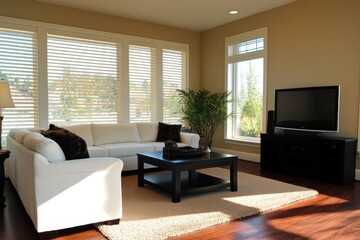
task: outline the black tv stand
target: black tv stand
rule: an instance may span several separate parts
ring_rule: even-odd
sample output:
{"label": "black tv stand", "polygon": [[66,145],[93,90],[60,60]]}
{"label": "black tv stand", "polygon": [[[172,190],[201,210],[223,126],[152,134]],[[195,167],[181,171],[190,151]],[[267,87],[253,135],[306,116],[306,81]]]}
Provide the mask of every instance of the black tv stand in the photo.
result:
{"label": "black tv stand", "polygon": [[261,134],[261,169],[267,170],[271,170],[298,176],[315,179],[341,185],[355,180],[356,148],[357,144],[357,140],[352,138],[325,137],[319,136],[283,135],[285,134]]}

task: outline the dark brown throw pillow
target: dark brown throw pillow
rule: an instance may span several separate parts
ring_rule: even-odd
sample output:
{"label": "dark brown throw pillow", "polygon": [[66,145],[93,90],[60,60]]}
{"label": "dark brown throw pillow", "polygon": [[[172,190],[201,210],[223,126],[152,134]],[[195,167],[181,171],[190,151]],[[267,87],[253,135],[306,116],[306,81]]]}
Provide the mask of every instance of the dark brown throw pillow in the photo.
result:
{"label": "dark brown throw pillow", "polygon": [[159,121],[159,126],[157,138],[156,142],[162,142],[166,140],[171,140],[176,142],[180,142],[180,130],[182,125],[171,124],[167,124],[160,122]]}
{"label": "dark brown throw pillow", "polygon": [[66,160],[80,159],[85,158],[89,158],[89,154],[87,149],[87,145],[84,139],[83,139],[74,133],[71,132],[63,128],[58,127],[50,123],[49,130],[42,130],[40,133],[44,136],[53,140],[57,143],[63,151],[65,156]]}

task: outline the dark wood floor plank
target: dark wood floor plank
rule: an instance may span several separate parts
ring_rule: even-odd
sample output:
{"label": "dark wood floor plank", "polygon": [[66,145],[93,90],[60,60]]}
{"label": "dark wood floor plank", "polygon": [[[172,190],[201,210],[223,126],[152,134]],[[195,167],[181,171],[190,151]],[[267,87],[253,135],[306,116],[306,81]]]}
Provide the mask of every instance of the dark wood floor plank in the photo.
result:
{"label": "dark wood floor plank", "polygon": [[[322,240],[337,239],[356,240],[360,239],[360,183],[359,181],[341,186],[333,185],[316,181],[280,174],[268,171],[261,171],[259,164],[245,161],[239,161],[238,170],[249,173],[307,187],[315,189],[321,193],[318,196],[273,210],[261,215],[251,217],[244,220],[230,222],[212,227],[192,233],[173,238],[173,239],[192,240],[194,239],[203,240],[265,239],[300,239],[313,239]],[[13,240],[23,239],[30,240],[38,240],[38,235],[30,219],[26,213],[16,193],[9,180],[6,180],[5,189],[6,202],[7,206],[2,209],[2,216],[0,219],[0,239]],[[79,239],[98,240],[102,240],[106,239],[91,225],[62,230],[55,239],[60,240],[75,240]]]}

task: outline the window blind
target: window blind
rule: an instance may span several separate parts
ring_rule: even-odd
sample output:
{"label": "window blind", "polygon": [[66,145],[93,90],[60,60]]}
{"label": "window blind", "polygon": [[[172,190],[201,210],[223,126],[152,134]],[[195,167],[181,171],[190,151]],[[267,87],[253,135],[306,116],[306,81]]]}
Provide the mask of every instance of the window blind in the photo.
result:
{"label": "window blind", "polygon": [[130,122],[148,122],[155,121],[157,112],[156,103],[157,99],[156,98],[157,94],[156,87],[156,49],[151,47],[136,45],[129,45],[129,90],[130,102],[129,106],[130,118]]}
{"label": "window blind", "polygon": [[67,122],[71,123],[82,122],[92,122],[113,123],[117,123],[117,111],[116,107],[117,95],[120,91],[121,86],[117,76],[117,61],[121,47],[117,48],[116,43],[103,42],[55,35],[48,35],[48,87],[49,123],[60,123]]}
{"label": "window blind", "polygon": [[39,110],[38,107],[38,84],[37,51],[37,39],[36,34],[32,32],[13,30],[2,28],[0,28],[0,80],[7,80],[10,85],[11,94],[16,108],[11,108],[3,109],[3,114],[4,118],[3,122],[2,135],[3,145],[5,145],[7,135],[10,129],[15,128],[20,128],[37,127]]}
{"label": "window blind", "polygon": [[182,44],[95,31],[68,27],[31,21],[6,19],[0,22],[0,78],[9,81],[16,109],[4,109],[3,134],[3,141],[10,128],[25,127],[47,127],[47,123],[82,122],[124,123],[140,121],[161,121],[176,123],[181,120],[176,109],[180,105],[175,95],[178,88],[187,89],[188,73],[188,46]]}
{"label": "window blind", "polygon": [[163,49],[163,112],[163,121],[169,123],[181,123],[182,114],[181,111],[181,106],[179,103],[180,99],[177,92],[178,89],[183,89],[185,85],[186,73],[186,57],[185,52],[180,51],[176,50],[167,49]]}

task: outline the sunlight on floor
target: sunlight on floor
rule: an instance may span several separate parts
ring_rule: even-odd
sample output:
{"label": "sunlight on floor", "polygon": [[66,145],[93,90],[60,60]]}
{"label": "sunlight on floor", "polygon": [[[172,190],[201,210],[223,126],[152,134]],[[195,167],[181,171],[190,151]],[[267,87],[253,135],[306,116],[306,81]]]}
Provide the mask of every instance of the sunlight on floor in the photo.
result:
{"label": "sunlight on floor", "polygon": [[[347,228],[347,224],[338,224],[334,226],[329,225],[329,219],[333,218],[336,219],[339,213],[337,211],[339,205],[346,204],[350,201],[339,198],[323,195],[321,195],[321,199],[318,200],[311,205],[304,205],[300,203],[295,206],[290,206],[276,211],[280,216],[267,220],[268,225],[282,232],[287,232],[292,235],[300,236],[306,239],[326,239],[331,236],[323,236],[325,232],[329,233],[329,227],[335,234],[341,231],[347,231],[342,229]],[[344,232],[342,232],[340,236],[344,236]],[[299,209],[301,210],[302,214],[299,214]],[[283,224],[285,219],[287,224]],[[291,231],[289,231],[289,226],[291,226]],[[308,226],[310,227],[303,227]]]}
{"label": "sunlight on floor", "polygon": [[281,199],[283,200],[277,202],[276,206],[278,206],[287,203],[292,202],[296,199],[298,200],[300,195],[301,196],[307,194],[313,190],[308,190],[304,191],[293,191],[277,193],[258,194],[242,196],[223,198],[223,200],[227,201],[244,206],[251,207],[256,207],[261,209],[261,206],[264,206],[268,204],[272,204],[273,201],[274,203],[274,199]]}

